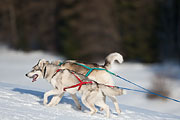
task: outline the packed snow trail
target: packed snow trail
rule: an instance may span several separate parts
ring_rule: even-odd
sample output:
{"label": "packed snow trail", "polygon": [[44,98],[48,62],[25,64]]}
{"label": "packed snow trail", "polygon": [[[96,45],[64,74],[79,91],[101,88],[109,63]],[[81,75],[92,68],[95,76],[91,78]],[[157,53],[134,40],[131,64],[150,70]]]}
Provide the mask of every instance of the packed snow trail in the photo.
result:
{"label": "packed snow trail", "polygon": [[[90,120],[88,119],[95,120],[102,120],[107,119],[104,114],[106,114],[104,112],[100,111],[94,115],[88,115],[89,110],[82,105],[82,111],[76,109],[71,97],[70,98],[68,94],[64,96],[62,100],[57,106],[53,107],[47,107],[42,104],[43,102],[43,97],[44,91],[29,87],[16,85],[14,84],[9,84],[0,82],[0,119],[3,120],[45,120],[43,119],[52,120],[60,120],[64,119],[69,120]],[[162,113],[155,112],[143,109],[128,106],[124,105],[120,105],[121,110],[122,108],[122,113],[121,115],[117,115],[110,101],[107,101],[110,106],[112,107],[111,112],[111,118],[109,119],[118,120],[135,120],[139,119],[144,120],[179,120],[180,116],[171,115]]]}
{"label": "packed snow trail", "polygon": [[[103,119],[107,119],[104,116],[104,112],[99,111],[99,112],[92,116],[87,114],[89,110],[83,106],[83,110],[81,111],[77,110],[73,101],[71,97],[66,93],[61,102],[55,107],[47,107],[43,105],[43,96],[44,92],[51,90],[52,86],[45,80],[40,79],[34,83],[24,75],[37,63],[37,61],[43,58],[50,61],[55,60],[64,60],[64,58],[50,54],[46,52],[38,51],[31,52],[25,53],[27,52],[17,51],[11,50],[5,47],[0,47],[0,70],[1,68],[0,77],[0,120],[37,120],[45,120],[43,119],[52,120],[61,120],[63,119],[70,120]],[[120,105],[120,109],[122,110],[122,114],[118,116],[116,112],[113,103],[107,98],[107,102],[110,107],[111,111],[111,119],[118,120],[134,120],[138,119],[147,120],[180,120],[180,104],[171,101],[153,100],[147,99],[146,94],[137,93],[128,91],[127,95],[123,95],[118,97],[118,101]],[[125,63],[121,64],[114,64],[111,71],[120,75],[146,88],[150,87],[154,73],[162,70],[165,70],[164,73],[168,74],[174,78],[169,85],[170,87],[171,97],[178,99],[180,99],[179,93],[180,93],[179,81],[180,77],[179,70],[180,72],[180,67],[177,65],[165,65],[165,68],[161,65],[149,65],[138,63]],[[126,83],[114,77],[113,78],[118,86],[128,87],[133,88],[133,87]],[[153,110],[151,111],[145,109],[147,109]],[[158,112],[152,112],[154,111],[160,111]],[[162,114],[164,113],[170,113],[168,114]],[[177,116],[171,115],[176,114]],[[104,61],[101,62],[104,63]]]}

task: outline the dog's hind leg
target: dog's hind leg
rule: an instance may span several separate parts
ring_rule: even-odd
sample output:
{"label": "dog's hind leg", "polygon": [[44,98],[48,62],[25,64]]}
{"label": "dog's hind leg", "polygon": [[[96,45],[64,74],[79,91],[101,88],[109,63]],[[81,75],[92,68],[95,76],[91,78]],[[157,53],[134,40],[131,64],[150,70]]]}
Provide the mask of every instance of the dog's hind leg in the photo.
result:
{"label": "dog's hind leg", "polygon": [[77,97],[76,94],[70,94],[74,101],[78,109],[81,110],[81,106]]}
{"label": "dog's hind leg", "polygon": [[61,100],[64,94],[64,92],[59,95],[53,96],[53,97],[47,106],[54,106],[58,104]]}
{"label": "dog's hind leg", "polygon": [[86,99],[82,99],[83,104],[88,108],[90,109],[90,110],[89,114],[92,115],[97,112],[97,110],[94,105],[87,102]]}
{"label": "dog's hind leg", "polygon": [[106,115],[108,119],[110,117],[110,113],[109,106],[106,104],[105,103],[103,99],[101,101],[100,99],[94,103],[96,104],[96,105],[102,108],[106,111]]}
{"label": "dog's hind leg", "polygon": [[88,114],[92,115],[96,113],[97,111],[97,110],[94,105],[94,103],[89,103],[90,108],[91,112]]}
{"label": "dog's hind leg", "polygon": [[[106,102],[106,97],[103,93],[103,100],[105,104]],[[100,111],[103,111],[104,110],[101,106],[100,109]]]}
{"label": "dog's hind leg", "polygon": [[109,96],[110,98],[113,102],[115,106],[116,111],[119,115],[121,112],[121,111],[118,104],[117,99],[115,96]]}
{"label": "dog's hind leg", "polygon": [[90,109],[90,113],[88,114],[92,114],[91,115],[97,112],[96,108],[95,108],[94,104],[88,102],[87,99],[87,97],[91,94],[85,94],[87,95],[83,94],[81,98],[82,102],[86,107]]}

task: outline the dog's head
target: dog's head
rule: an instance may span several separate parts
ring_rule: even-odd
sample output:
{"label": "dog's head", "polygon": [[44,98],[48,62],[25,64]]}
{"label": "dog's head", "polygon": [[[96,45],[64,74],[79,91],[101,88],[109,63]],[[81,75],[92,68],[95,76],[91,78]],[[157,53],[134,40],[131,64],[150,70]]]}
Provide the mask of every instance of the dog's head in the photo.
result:
{"label": "dog's head", "polygon": [[43,73],[45,70],[44,71],[45,67],[45,64],[46,66],[49,62],[44,59],[40,59],[37,64],[33,67],[31,71],[26,74],[26,76],[33,79],[32,82],[33,82],[40,78],[43,78]]}

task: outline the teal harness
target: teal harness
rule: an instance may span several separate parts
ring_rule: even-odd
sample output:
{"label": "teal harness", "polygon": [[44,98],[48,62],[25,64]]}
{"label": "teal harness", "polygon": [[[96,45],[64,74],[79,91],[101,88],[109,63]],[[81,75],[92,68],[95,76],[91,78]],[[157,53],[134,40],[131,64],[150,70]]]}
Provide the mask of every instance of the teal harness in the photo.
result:
{"label": "teal harness", "polygon": [[[85,76],[88,77],[93,70],[104,70],[111,74],[114,74],[106,69],[102,68],[92,68],[80,63],[74,63],[80,66],[82,66],[87,69],[89,69],[89,70],[86,74]],[[64,63],[60,62],[59,65],[60,66]]]}
{"label": "teal harness", "polygon": [[90,73],[94,70],[103,70],[108,71],[106,69],[102,68],[92,68],[85,65],[78,63],[74,63],[76,64],[84,67],[85,68],[89,69],[89,70],[86,74],[85,76],[88,77]]}
{"label": "teal harness", "polygon": [[57,65],[60,66],[65,63],[61,62]]}
{"label": "teal harness", "polygon": [[[160,97],[162,97],[173,101],[178,102],[180,103],[180,100],[175,99],[159,94],[155,93],[151,91],[150,90],[143,87],[133,82],[131,82],[131,81],[116,74],[106,69],[102,68],[92,68],[80,63],[74,63],[81,66],[82,66],[87,69],[89,69],[89,70],[86,74],[85,76],[87,76],[85,77],[89,76],[90,73],[94,70],[104,70],[109,73],[121,79],[122,80],[123,80],[129,83],[134,85],[135,86],[140,88],[144,90],[129,89],[131,88],[118,87],[118,88],[128,90],[139,92],[151,94],[156,95]],[[63,64],[65,64],[60,62],[59,65],[60,66]]]}

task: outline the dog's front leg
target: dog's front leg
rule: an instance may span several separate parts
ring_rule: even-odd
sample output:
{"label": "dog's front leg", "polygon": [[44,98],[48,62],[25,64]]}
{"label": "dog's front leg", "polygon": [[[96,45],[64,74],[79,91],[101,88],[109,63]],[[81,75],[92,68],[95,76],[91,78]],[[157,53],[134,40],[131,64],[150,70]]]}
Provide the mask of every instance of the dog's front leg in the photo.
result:
{"label": "dog's front leg", "polygon": [[53,96],[53,97],[47,106],[54,106],[58,104],[61,100],[64,94],[64,92],[59,95]]}
{"label": "dog's front leg", "polygon": [[47,105],[48,101],[48,97],[52,95],[57,95],[61,93],[61,91],[57,89],[53,89],[55,90],[51,90],[45,93],[44,95],[44,99],[43,104],[46,105]]}

